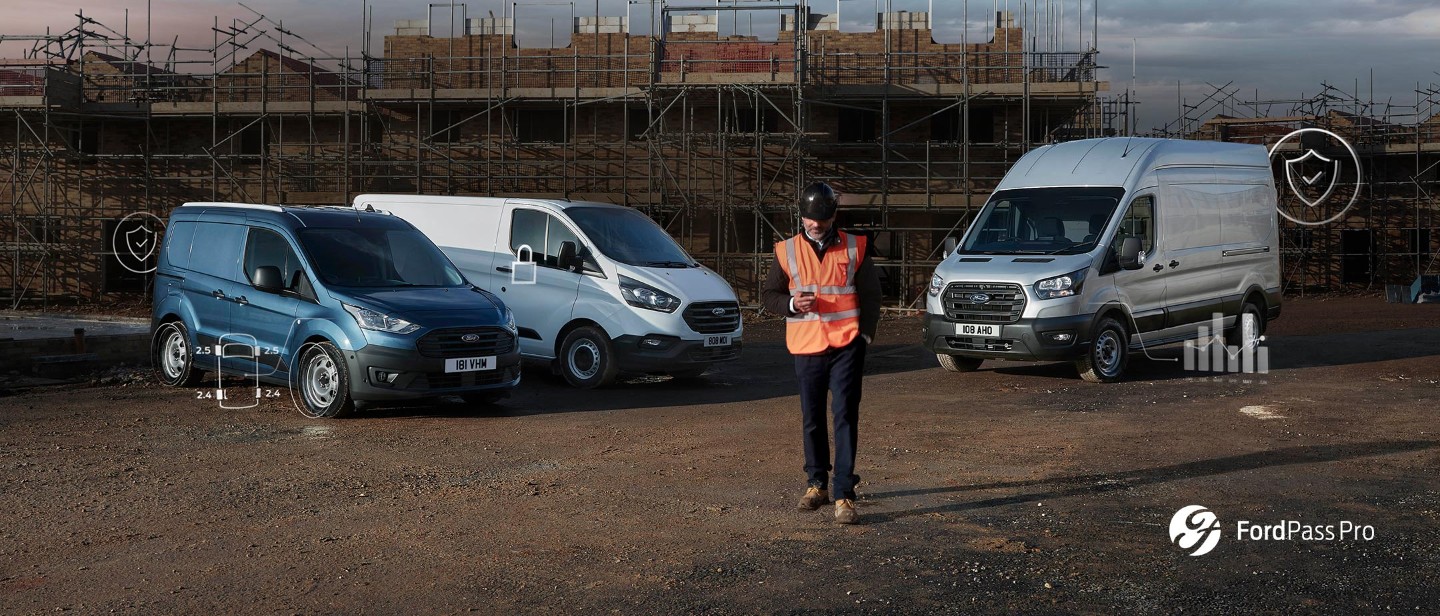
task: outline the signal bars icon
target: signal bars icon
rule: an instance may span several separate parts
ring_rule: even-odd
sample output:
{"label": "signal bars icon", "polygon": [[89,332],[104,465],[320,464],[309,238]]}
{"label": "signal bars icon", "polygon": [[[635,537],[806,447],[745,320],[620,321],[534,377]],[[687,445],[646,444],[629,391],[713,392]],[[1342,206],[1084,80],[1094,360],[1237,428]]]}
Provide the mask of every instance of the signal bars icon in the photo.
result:
{"label": "signal bars icon", "polygon": [[1266,339],[1253,333],[1258,331],[1259,325],[1251,314],[1241,313],[1235,326],[1243,333],[1240,346],[1226,345],[1222,335],[1225,331],[1222,313],[1213,313],[1209,326],[1199,326],[1198,339],[1184,342],[1183,365],[1185,370],[1206,372],[1268,374],[1268,348],[1259,344]]}

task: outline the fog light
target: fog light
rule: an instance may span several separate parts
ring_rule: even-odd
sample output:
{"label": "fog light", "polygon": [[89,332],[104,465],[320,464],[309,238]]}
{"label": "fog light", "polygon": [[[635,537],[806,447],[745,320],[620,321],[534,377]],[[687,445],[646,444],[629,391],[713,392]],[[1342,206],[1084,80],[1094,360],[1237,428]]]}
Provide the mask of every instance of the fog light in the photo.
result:
{"label": "fog light", "polygon": [[398,378],[399,372],[387,369],[380,369],[371,367],[369,370],[371,376],[370,380],[372,384],[381,385],[392,385]]}
{"label": "fog light", "polygon": [[646,336],[640,340],[639,345],[643,350],[662,350],[668,348],[674,344],[676,339],[658,335],[656,336]]}
{"label": "fog light", "polygon": [[1073,341],[1074,335],[1070,332],[1046,332],[1041,334],[1046,341],[1052,343],[1069,343]]}

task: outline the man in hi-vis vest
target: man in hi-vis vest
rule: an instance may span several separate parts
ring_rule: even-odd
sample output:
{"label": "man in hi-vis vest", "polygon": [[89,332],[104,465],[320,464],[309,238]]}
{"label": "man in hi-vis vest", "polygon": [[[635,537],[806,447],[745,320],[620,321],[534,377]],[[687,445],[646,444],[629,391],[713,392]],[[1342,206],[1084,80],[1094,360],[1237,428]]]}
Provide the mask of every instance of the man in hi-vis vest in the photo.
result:
{"label": "man in hi-vis vest", "polygon": [[795,361],[800,388],[805,465],[809,486],[798,507],[812,511],[831,501],[829,473],[832,469],[826,418],[826,392],[832,394],[835,451],[833,489],[836,497],[834,514],[836,522],[849,525],[859,521],[854,504],[857,476],[854,472],[865,352],[878,327],[881,298],[878,273],[867,254],[867,238],[838,231],[834,224],[838,204],[836,192],[825,183],[815,183],[804,189],[798,208],[805,231],[775,245],[776,258],[761,294],[766,310],[786,316],[786,344]]}

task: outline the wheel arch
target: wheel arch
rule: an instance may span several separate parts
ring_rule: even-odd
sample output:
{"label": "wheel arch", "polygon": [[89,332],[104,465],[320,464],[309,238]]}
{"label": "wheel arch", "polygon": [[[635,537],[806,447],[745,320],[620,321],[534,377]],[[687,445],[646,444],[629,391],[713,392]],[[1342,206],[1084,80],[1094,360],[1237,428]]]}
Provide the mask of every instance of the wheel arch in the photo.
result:
{"label": "wheel arch", "polygon": [[553,344],[553,349],[554,355],[557,361],[562,357],[562,351],[561,347],[569,334],[577,329],[584,327],[594,327],[609,337],[609,333],[596,321],[586,318],[576,318],[568,322],[558,331]]}

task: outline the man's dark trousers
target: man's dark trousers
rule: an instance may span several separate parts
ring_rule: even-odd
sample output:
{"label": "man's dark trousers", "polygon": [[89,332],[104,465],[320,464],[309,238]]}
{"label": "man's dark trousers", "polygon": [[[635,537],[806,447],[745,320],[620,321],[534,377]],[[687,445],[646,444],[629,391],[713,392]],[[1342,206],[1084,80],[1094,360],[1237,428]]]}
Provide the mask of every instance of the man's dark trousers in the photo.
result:
{"label": "man's dark trousers", "polygon": [[804,449],[809,485],[826,490],[828,482],[827,473],[832,470],[826,421],[826,407],[827,390],[833,394],[831,408],[833,413],[835,450],[833,492],[837,498],[855,499],[854,488],[859,479],[854,470],[866,342],[858,335],[852,343],[842,348],[831,348],[819,355],[795,355],[796,372],[800,385]]}

